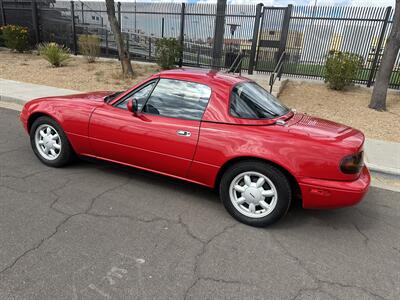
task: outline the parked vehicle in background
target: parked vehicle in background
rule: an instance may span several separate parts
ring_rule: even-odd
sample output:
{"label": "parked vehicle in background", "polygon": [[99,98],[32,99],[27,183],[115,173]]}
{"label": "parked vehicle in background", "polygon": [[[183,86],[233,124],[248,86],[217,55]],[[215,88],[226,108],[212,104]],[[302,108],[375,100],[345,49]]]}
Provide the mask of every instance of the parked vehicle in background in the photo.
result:
{"label": "parked vehicle in background", "polygon": [[304,208],[334,208],[352,205],[360,201],[369,187],[370,175],[363,163],[363,151],[364,135],[359,131],[344,125],[291,111],[256,83],[244,77],[204,70],[192,70],[181,69],[161,72],[152,76],[143,82],[124,92],[97,92],[59,97],[50,97],[33,100],[25,105],[21,114],[21,120],[30,136],[32,148],[38,158],[47,166],[60,167],[66,165],[74,155],[94,157],[178,178],[218,189],[222,202],[230,214],[241,222],[254,226],[264,226],[273,223],[285,215],[296,195],[300,196]]}

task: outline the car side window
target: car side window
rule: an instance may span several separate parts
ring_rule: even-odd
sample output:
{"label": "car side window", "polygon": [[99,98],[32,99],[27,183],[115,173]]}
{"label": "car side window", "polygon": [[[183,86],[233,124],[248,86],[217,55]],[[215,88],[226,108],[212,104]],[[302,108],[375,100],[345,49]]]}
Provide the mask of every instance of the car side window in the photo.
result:
{"label": "car side window", "polygon": [[129,101],[134,98],[137,100],[138,104],[138,109],[141,110],[147,99],[153,89],[153,88],[156,83],[156,81],[152,81],[152,82],[143,87],[139,90],[135,91],[129,95],[115,106],[126,110],[128,101]]}
{"label": "car side window", "polygon": [[195,120],[201,120],[203,114],[211,95],[211,88],[205,85],[188,81],[168,79],[160,79],[158,83],[147,102],[143,110],[146,113],[169,117],[173,118]]}
{"label": "car side window", "polygon": [[254,82],[246,82],[235,85],[232,91],[230,103],[230,112],[235,117],[247,119],[272,119],[283,115],[289,112],[289,109],[285,106],[277,99],[260,86]]}

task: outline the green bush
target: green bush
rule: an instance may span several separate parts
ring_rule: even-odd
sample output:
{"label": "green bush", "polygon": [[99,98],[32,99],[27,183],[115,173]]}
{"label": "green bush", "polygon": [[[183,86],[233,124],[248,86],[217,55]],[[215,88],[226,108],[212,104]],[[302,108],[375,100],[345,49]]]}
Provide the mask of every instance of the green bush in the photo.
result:
{"label": "green bush", "polygon": [[347,86],[351,85],[353,80],[356,78],[358,72],[362,66],[362,57],[356,54],[352,53],[331,50],[328,55],[326,60],[325,69],[325,81],[331,89],[338,90],[343,90]]}
{"label": "green bush", "polygon": [[181,50],[181,46],[178,41],[174,38],[162,38],[156,41],[156,54],[157,64],[163,69],[170,69],[174,67],[175,65],[176,60],[180,57]]}
{"label": "green bush", "polygon": [[0,28],[1,36],[4,41],[4,43],[6,47],[19,52],[22,52],[28,48],[28,29],[25,27],[20,26],[16,25],[6,25],[1,27]]}
{"label": "green bush", "polygon": [[40,45],[39,44],[38,50],[41,56],[49,62],[52,66],[57,67],[61,67],[64,63],[66,61],[70,58],[70,52],[68,48],[62,45],[58,45],[57,43],[52,42],[50,43],[44,43]]}
{"label": "green bush", "polygon": [[100,52],[100,45],[101,41],[99,36],[95,35],[83,34],[85,35],[80,35],[78,40],[79,48],[80,51],[84,56],[88,62],[89,63],[94,63],[98,56],[99,58]]}

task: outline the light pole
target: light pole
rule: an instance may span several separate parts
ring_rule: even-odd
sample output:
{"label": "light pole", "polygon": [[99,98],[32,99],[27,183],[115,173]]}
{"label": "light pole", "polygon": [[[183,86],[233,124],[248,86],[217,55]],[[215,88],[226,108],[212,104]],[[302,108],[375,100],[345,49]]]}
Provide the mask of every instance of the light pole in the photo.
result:
{"label": "light pole", "polygon": [[241,26],[242,25],[236,24],[234,24],[230,23],[232,24],[228,24],[226,25],[230,26],[231,40],[231,44],[230,49],[232,53],[233,50],[233,40],[234,34],[237,28]]}
{"label": "light pole", "polygon": [[315,0],[314,3],[313,9],[312,12],[311,27],[312,27],[315,15],[315,12],[317,4],[317,0]]}
{"label": "light pole", "polygon": [[136,3],[137,5],[136,0],[134,2],[134,31],[136,35],[137,26],[136,28],[137,24],[136,17],[137,16],[136,14],[137,8]]}

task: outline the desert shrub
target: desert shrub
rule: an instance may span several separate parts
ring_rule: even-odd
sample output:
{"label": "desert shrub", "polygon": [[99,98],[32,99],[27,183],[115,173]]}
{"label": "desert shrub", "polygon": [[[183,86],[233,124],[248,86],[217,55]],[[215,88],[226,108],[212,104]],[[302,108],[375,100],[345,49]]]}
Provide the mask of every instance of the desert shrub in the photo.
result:
{"label": "desert shrub", "polygon": [[174,67],[176,61],[180,56],[181,50],[181,46],[178,41],[174,38],[162,38],[156,41],[156,54],[157,64],[163,69],[170,69]]}
{"label": "desert shrub", "polygon": [[89,63],[94,63],[98,56],[99,58],[100,52],[100,45],[101,41],[99,36],[95,35],[83,34],[85,35],[80,35],[79,38],[78,43],[80,52],[82,53],[88,62]]}
{"label": "desert shrub", "polygon": [[353,81],[356,77],[358,72],[362,66],[362,59],[359,55],[352,53],[333,50],[329,52],[329,53],[326,59],[325,70],[325,81],[331,89],[338,90],[343,90],[347,86],[351,85]]}
{"label": "desert shrub", "polygon": [[70,57],[70,50],[66,47],[62,45],[58,45],[57,43],[52,42],[50,43],[44,43],[40,45],[39,44],[38,50],[40,55],[49,62],[52,66],[57,67],[61,67]]}
{"label": "desert shrub", "polygon": [[6,47],[19,52],[22,52],[28,48],[28,29],[25,27],[20,26],[16,25],[7,25],[0,27],[1,36],[3,40]]}

